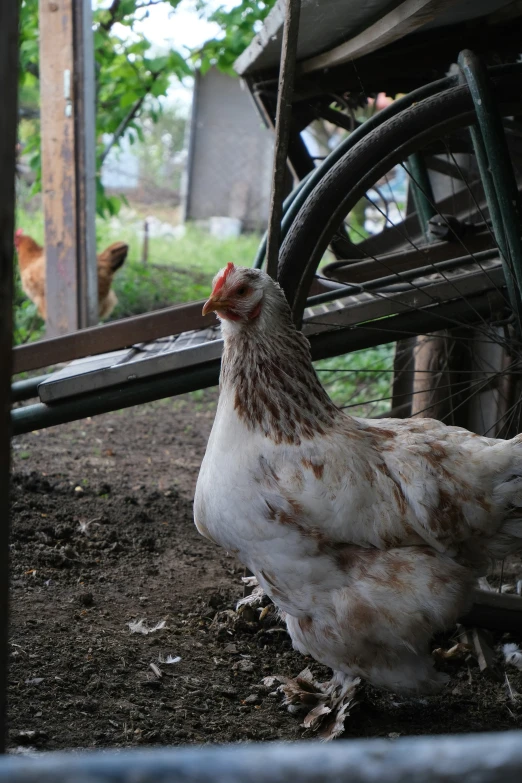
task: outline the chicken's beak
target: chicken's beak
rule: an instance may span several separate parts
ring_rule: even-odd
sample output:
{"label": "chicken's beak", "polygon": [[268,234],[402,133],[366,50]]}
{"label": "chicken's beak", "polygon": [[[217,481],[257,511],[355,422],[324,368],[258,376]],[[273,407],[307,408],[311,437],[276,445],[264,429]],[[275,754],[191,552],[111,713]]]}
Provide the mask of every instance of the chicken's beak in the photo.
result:
{"label": "chicken's beak", "polygon": [[212,295],[205,304],[202,311],[203,316],[204,316],[211,312],[215,312],[220,310],[227,309],[231,304],[226,300],[222,299],[217,296]]}

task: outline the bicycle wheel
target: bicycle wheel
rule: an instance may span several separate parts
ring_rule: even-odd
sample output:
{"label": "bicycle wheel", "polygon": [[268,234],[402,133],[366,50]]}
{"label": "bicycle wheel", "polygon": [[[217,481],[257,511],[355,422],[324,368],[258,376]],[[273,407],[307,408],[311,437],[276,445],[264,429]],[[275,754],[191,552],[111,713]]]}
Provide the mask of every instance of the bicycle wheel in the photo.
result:
{"label": "bicycle wheel", "polygon": [[[314,275],[326,250],[348,214],[373,187],[380,178],[385,177],[394,167],[403,165],[411,155],[422,150],[430,151],[430,143],[436,152],[436,142],[447,144],[443,139],[452,136],[460,143],[460,147],[451,149],[452,153],[462,152],[462,132],[474,122],[473,104],[467,86],[454,87],[422,101],[388,120],[365,137],[354,147],[325,175],[296,216],[281,248],[278,277],[297,319],[301,319]],[[519,114],[522,108],[522,103],[519,96],[522,83],[522,73],[492,78],[493,86],[502,115],[508,117]],[[401,247],[409,242],[403,233],[395,247]],[[467,190],[473,195],[472,183],[466,182]],[[396,226],[390,225],[390,230],[396,230]]]}
{"label": "bicycle wheel", "polygon": [[[390,119],[357,143],[325,176],[297,214],[280,251],[279,280],[292,307],[296,322],[302,322],[305,330],[343,327],[346,337],[343,354],[357,347],[388,345],[377,357],[366,354],[358,384],[341,402],[363,415],[412,415],[411,397],[422,405],[413,405],[414,415],[429,414],[489,434],[506,435],[517,425],[519,346],[513,338],[513,317],[497,242],[491,228],[485,189],[480,179],[468,131],[474,120],[473,104],[467,86],[457,86],[422,101]],[[379,204],[389,173],[398,167],[416,187],[422,188],[412,169],[412,156],[421,154],[436,175],[453,181],[452,189],[430,196],[435,232],[446,233],[443,241],[429,241],[416,214],[404,214],[398,208],[392,216]],[[512,157],[519,169],[522,156],[519,126],[513,118],[520,114],[522,75],[517,73],[492,78],[502,117],[510,117]],[[357,243],[349,217],[358,202],[366,197],[385,226],[377,236],[364,237]],[[333,246],[338,259],[342,254],[342,235],[349,235],[345,258],[325,267],[329,282],[350,287],[311,299],[305,313],[308,295],[320,264],[324,263],[328,248]],[[344,369],[330,365],[322,367],[326,384],[337,386]],[[410,341],[409,350],[393,357],[392,340]],[[388,328],[400,313],[402,334]],[[356,376],[362,362],[354,361],[347,370]],[[430,394],[437,390],[439,407],[430,404]],[[494,411],[487,399],[493,396],[497,398]]]}

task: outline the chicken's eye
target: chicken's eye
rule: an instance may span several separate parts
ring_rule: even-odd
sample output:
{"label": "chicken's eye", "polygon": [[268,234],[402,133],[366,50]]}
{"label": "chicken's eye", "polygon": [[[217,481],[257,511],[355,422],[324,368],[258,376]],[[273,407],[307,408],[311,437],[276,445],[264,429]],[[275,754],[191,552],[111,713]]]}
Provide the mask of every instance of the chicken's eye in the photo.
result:
{"label": "chicken's eye", "polygon": [[248,286],[244,285],[241,285],[236,291],[236,295],[240,296],[244,296],[248,291]]}

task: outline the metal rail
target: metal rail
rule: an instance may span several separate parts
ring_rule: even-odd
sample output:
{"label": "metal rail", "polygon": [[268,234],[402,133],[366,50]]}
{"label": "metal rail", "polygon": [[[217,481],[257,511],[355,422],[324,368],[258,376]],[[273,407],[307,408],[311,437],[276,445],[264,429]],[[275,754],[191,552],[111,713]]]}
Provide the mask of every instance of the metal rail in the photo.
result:
{"label": "metal rail", "polygon": [[47,374],[27,379],[16,381],[11,385],[11,402],[21,402],[38,396],[38,385],[51,376]]}
{"label": "metal rail", "polygon": [[340,288],[310,297],[307,301],[307,308],[341,299],[351,294],[378,291],[382,292],[390,286],[400,286],[407,292],[410,288],[411,281],[424,276],[453,270],[459,267],[471,266],[477,260],[484,261],[498,257],[498,251],[487,251],[472,258],[457,258],[437,263],[432,263],[405,271],[397,272],[359,284],[355,283],[348,283]]}
{"label": "metal rail", "polygon": [[470,128],[471,136],[484,187],[496,239],[501,252],[507,286],[512,308],[518,318],[517,331],[521,331],[522,307],[521,301],[522,285],[522,249],[519,196],[518,189],[511,161],[501,117],[495,99],[487,68],[473,52],[464,49],[459,55],[458,61],[463,76],[469,88],[476,112],[478,127]]}
{"label": "metal rail", "polygon": [[91,781],[99,783],[239,783],[338,783],[462,783],[468,781],[475,783],[519,783],[522,776],[522,733],[517,731],[485,734],[402,738],[391,741],[384,739],[338,741],[328,746],[313,742],[255,744],[234,746],[170,749],[130,750],[113,752],[56,753],[41,755],[35,758],[6,757],[0,761],[0,783],[77,783]]}
{"label": "metal rail", "polygon": [[429,265],[431,266],[447,262],[460,262],[463,266],[472,263],[474,259],[484,260],[494,254],[498,255],[498,251],[489,234],[483,234],[476,237],[471,237],[466,240],[466,255],[459,246],[449,242],[434,243],[418,250],[384,253],[375,258],[370,258],[358,260],[354,258],[349,264],[345,261],[338,261],[321,268],[321,274],[326,276],[340,283],[367,283],[381,277],[383,269],[392,269],[397,273],[402,273]]}

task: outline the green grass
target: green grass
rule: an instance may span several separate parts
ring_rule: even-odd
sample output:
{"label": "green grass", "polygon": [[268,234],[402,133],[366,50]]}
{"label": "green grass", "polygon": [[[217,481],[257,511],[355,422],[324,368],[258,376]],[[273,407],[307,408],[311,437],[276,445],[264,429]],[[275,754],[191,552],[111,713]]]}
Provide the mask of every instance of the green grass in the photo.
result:
{"label": "green grass", "polygon": [[136,238],[106,233],[99,246],[103,246],[120,237],[131,244],[127,262],[115,278],[114,288],[120,302],[111,317],[117,318],[149,311],[170,305],[202,299],[208,296],[213,276],[230,261],[237,265],[251,266],[259,241],[259,235],[246,235],[233,239],[219,240],[198,229],[190,227],[182,238],[163,237],[149,239],[149,264],[142,265],[137,247]]}
{"label": "green grass", "polygon": [[[204,298],[209,294],[211,281],[216,272],[230,261],[238,265],[250,266],[255,255],[260,239],[259,235],[244,235],[237,238],[221,240],[191,226],[183,237],[150,237],[149,242],[149,262],[146,266],[141,262],[142,242],[141,232],[142,221],[123,213],[120,219],[97,220],[97,246],[99,250],[118,240],[127,242],[130,247],[126,263],[114,278],[114,286],[119,302],[110,319],[115,319],[147,312],[172,305]],[[37,314],[35,307],[22,292],[18,274],[15,281],[15,344],[29,342],[41,337],[44,331],[44,324]],[[43,244],[44,230],[43,212],[18,209],[17,225],[38,242]]]}
{"label": "green grass", "polygon": [[[350,406],[348,412],[354,415],[365,416],[374,416],[385,412],[391,408],[390,399],[393,374],[389,370],[393,368],[394,344],[388,344],[369,349],[362,350],[314,363],[321,381],[335,403],[341,407]],[[367,404],[373,400],[379,400],[373,404]]]}

